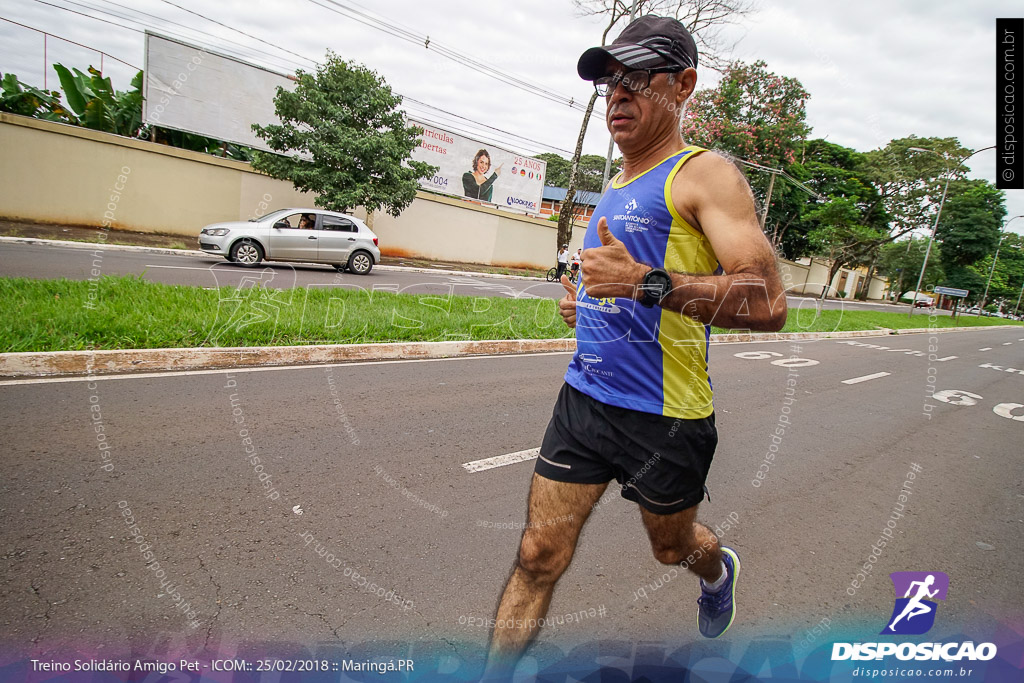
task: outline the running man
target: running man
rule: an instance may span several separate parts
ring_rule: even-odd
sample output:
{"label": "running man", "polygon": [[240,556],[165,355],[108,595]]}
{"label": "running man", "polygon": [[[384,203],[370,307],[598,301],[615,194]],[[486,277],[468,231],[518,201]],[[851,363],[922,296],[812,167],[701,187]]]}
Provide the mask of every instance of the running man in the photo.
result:
{"label": "running man", "polygon": [[[911,582],[906,593],[903,597],[910,598],[904,609],[899,616],[897,616],[889,626],[887,630],[895,632],[894,627],[899,621],[905,617],[907,621],[916,616],[931,612],[932,608],[921,602],[925,597],[930,598],[934,597],[939,591],[938,587],[933,591],[927,590],[935,583],[935,576],[929,574],[924,581],[919,581]],[[914,586],[918,586],[917,593],[911,598],[911,594],[914,590]]]}
{"label": "running man", "polygon": [[787,308],[773,250],[759,227],[751,191],[742,174],[727,159],[683,142],[679,120],[696,84],[697,50],[690,33],[677,20],[646,15],[630,24],[609,47],[587,49],[578,62],[578,72],[605,96],[608,127],[624,158],[623,170],[606,188],[585,235],[581,284],[561,278],[567,293],[558,306],[567,325],[576,329],[577,347],[545,433],[530,488],[526,526],[513,568],[500,600],[490,646],[488,674],[511,668],[540,629],[535,625],[546,615],[556,583],[570,564],[582,527],[611,480],[618,480],[623,497],[638,504],[655,558],[663,564],[685,567],[700,577],[699,633],[713,639],[726,631],[733,621],[739,560],[735,551],[721,546],[711,529],[696,520],[717,440],[707,359],[709,326],[778,331],[786,321]]}

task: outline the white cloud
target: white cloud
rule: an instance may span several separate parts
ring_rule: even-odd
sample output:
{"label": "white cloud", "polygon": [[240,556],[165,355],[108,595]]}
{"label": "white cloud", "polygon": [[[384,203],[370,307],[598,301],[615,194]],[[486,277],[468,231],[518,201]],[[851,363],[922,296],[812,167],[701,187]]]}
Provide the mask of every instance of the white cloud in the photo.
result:
{"label": "white cloud", "polygon": [[[864,151],[905,135],[957,137],[974,150],[993,144],[995,124],[994,39],[995,17],[1020,15],[1020,2],[933,3],[925,0],[841,2],[761,0],[761,10],[739,26],[726,29],[723,37],[739,41],[734,56],[748,62],[763,58],[774,72],[799,79],[809,91],[808,120],[815,135]],[[574,147],[583,113],[524,92],[453,63],[421,45],[406,42],[306,1],[200,3],[182,0],[185,6],[260,38],[260,43],[154,0],[140,0],[130,6],[219,36],[202,40],[230,53],[242,51],[229,40],[278,54],[276,68],[295,67],[301,60],[273,49],[277,45],[318,60],[329,47],[343,57],[360,61],[381,73],[398,92],[453,112],[566,150]],[[583,50],[600,42],[602,19],[577,15],[570,0],[520,0],[516,3],[392,1],[373,3],[372,12],[438,42],[580,102],[588,100],[592,89],[575,74],[576,59]],[[5,6],[4,16],[103,50],[141,67],[142,35],[34,2]],[[7,47],[0,59],[0,71],[16,73],[26,82],[42,86],[42,36],[0,21],[0,38]],[[100,61],[96,54],[50,38],[46,61],[81,67]],[[609,136],[596,119],[587,133],[584,152],[604,154]],[[994,178],[994,157],[984,152],[971,160],[972,177]],[[126,88],[133,70],[107,59],[104,66],[118,88]],[[1007,192],[1009,215],[1024,214],[1024,191]],[[123,14],[131,11],[97,0],[76,0]],[[714,84],[715,74],[702,69],[701,86]],[[272,61],[247,52],[247,61]],[[49,87],[56,88],[56,75],[49,70]],[[1024,221],[1017,221],[1012,228],[1024,233]],[[182,34],[179,27],[163,30]]]}

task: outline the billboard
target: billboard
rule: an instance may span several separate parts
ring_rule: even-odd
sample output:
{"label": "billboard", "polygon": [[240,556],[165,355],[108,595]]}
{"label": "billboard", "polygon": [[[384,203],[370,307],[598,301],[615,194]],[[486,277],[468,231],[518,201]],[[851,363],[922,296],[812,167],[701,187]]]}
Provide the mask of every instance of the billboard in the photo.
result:
{"label": "billboard", "polygon": [[143,96],[143,119],[145,123],[166,127],[268,151],[266,143],[254,135],[251,124],[280,123],[276,116],[273,100],[278,86],[292,91],[297,83],[290,77],[188,44],[147,31],[145,35],[145,54]]}
{"label": "billboard", "polygon": [[409,124],[424,128],[420,146],[411,152],[413,159],[439,167],[434,176],[419,180],[421,187],[430,191],[487,202],[525,212],[539,213],[546,174],[546,162],[523,156],[507,150],[459,135],[438,127],[410,119]]}

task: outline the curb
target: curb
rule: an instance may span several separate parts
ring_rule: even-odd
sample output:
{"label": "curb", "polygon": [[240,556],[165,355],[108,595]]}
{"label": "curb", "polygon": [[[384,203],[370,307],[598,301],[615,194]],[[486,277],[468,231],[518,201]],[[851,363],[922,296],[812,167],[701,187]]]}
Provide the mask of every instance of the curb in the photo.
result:
{"label": "curb", "polygon": [[[177,256],[198,256],[223,258],[200,250],[184,249],[175,249],[134,245],[107,244],[96,242],[86,242],[5,236],[0,236],[0,243],[7,242],[41,245],[47,245],[90,250],[141,252]],[[505,275],[494,273],[427,268],[410,266],[376,265],[375,269],[385,271],[412,272],[470,277],[478,277],[498,279],[511,279],[528,280],[540,283],[546,283],[545,278],[516,275]],[[288,265],[284,261],[281,265]]]}
{"label": "curb", "polygon": [[97,375],[150,372],[327,364],[340,362],[448,358],[479,355],[503,355],[558,352],[567,352],[575,349],[575,338],[560,339],[495,341],[461,341],[265,347],[177,348],[148,349],[4,353],[0,354],[0,377],[41,377],[77,375]]}
{"label": "curb", "polygon": [[[116,350],[0,353],[0,377],[15,378],[67,376],[88,376],[131,373],[310,365],[365,361],[438,359],[459,357],[575,352],[575,338],[558,339],[425,342],[253,347],[178,348]],[[896,331],[888,329],[850,331],[791,333],[732,333],[711,335],[711,341],[721,343],[835,339],[894,335]],[[1020,326],[1006,326],[948,328],[940,330],[919,329],[901,330],[899,334],[1016,328]]]}

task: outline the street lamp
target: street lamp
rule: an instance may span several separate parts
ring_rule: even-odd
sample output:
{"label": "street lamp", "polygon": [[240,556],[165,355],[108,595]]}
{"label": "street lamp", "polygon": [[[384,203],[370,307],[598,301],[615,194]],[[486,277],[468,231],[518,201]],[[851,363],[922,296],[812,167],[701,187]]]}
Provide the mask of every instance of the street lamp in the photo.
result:
{"label": "street lamp", "polygon": [[[992,278],[994,273],[994,269],[998,260],[999,251],[1002,243],[1010,234],[1003,234],[999,241],[992,265],[990,271],[984,294],[982,298],[979,310],[983,311],[987,301],[987,296]],[[1021,214],[1010,219],[1004,225],[1004,230],[1014,219],[1024,217]]]}
{"label": "street lamp", "polygon": [[[939,220],[948,188],[948,185],[953,172],[968,159],[980,152],[995,148],[995,145],[980,149],[970,154],[959,161],[956,166],[949,168],[947,162],[947,176],[937,213],[930,235],[929,240],[917,285],[914,291],[914,299],[911,304],[910,311],[908,318],[912,316],[915,308],[918,295],[927,265],[930,252],[935,236]],[[909,147],[907,151],[929,152],[941,157],[945,160],[945,156],[933,150],[916,147]]]}

